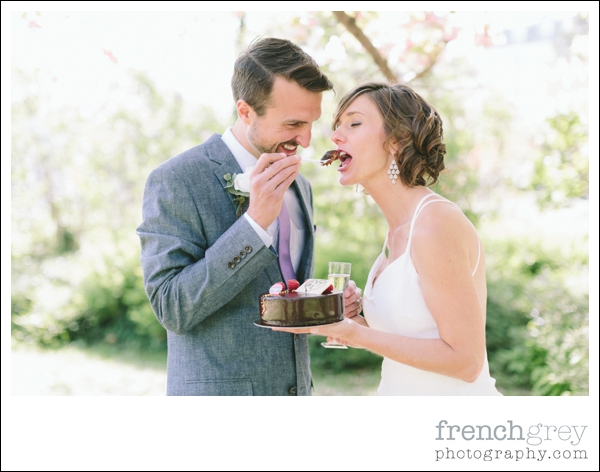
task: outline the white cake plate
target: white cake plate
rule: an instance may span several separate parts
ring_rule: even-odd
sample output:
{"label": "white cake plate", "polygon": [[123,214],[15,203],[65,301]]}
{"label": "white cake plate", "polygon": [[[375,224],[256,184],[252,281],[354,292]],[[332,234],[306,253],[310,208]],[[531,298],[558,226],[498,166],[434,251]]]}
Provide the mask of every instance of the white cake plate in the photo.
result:
{"label": "white cake plate", "polygon": [[344,321],[345,320],[338,321],[331,323],[320,324],[316,325],[300,326],[274,326],[266,325],[262,324],[260,319],[255,321],[254,320],[254,325],[263,328],[270,328],[268,329],[277,328],[308,328],[326,326],[330,326],[338,324]]}

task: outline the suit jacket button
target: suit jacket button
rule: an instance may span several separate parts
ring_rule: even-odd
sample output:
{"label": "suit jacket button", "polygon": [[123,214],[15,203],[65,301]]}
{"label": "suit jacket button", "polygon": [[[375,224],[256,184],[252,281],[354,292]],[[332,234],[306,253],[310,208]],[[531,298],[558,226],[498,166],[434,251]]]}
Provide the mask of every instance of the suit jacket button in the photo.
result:
{"label": "suit jacket button", "polygon": [[246,257],[246,253],[244,251],[240,251],[238,256],[240,257],[238,258],[244,259]]}
{"label": "suit jacket button", "polygon": [[297,388],[298,387],[294,386],[289,389],[289,391],[290,395],[294,395],[293,396],[297,395]]}
{"label": "suit jacket button", "polygon": [[252,251],[252,247],[250,246],[246,246],[245,249],[244,249],[247,254],[251,253]]}
{"label": "suit jacket button", "polygon": [[235,263],[231,261],[231,262],[228,263],[228,267],[231,269],[234,269],[236,265]]}
{"label": "suit jacket button", "polygon": [[236,264],[240,262],[241,261],[240,257],[236,256],[234,257],[233,258],[233,262]]}

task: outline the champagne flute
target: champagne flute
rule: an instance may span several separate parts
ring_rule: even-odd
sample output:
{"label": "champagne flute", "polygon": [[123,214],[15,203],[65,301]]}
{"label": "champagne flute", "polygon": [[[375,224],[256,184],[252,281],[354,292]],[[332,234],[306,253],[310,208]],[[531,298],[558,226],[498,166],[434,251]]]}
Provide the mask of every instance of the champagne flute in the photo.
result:
{"label": "champagne flute", "polygon": [[[341,290],[343,293],[349,284],[351,269],[351,263],[343,262],[329,262],[328,271],[328,280],[333,286],[335,290]],[[321,343],[322,347],[328,348],[347,349],[347,346],[336,342],[330,341],[332,342],[325,342]]]}

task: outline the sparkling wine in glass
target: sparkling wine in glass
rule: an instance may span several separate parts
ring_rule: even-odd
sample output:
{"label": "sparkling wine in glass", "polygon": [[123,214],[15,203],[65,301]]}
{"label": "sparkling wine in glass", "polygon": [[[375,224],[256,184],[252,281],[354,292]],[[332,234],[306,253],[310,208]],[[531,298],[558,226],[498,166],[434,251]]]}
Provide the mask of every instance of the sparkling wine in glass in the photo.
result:
{"label": "sparkling wine in glass", "polygon": [[333,286],[335,290],[345,291],[348,285],[349,281],[349,274],[328,274],[328,280]]}
{"label": "sparkling wine in glass", "polygon": [[[329,262],[328,273],[328,280],[333,286],[335,290],[345,291],[349,283],[351,270],[351,263],[341,262]],[[345,345],[333,341],[331,342],[326,342],[320,343],[324,347],[329,348],[348,349]]]}

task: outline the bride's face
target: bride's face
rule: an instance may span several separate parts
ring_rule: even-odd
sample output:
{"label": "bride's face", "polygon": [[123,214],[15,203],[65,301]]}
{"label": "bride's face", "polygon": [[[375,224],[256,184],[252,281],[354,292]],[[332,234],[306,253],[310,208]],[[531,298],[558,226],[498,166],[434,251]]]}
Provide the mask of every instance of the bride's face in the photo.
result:
{"label": "bride's face", "polygon": [[350,156],[342,158],[338,170],[340,174],[340,185],[351,185],[359,183],[366,187],[372,182],[378,182],[383,178],[387,178],[387,168],[391,159],[390,153],[385,150],[384,145],[386,138],[383,125],[383,119],[377,106],[365,95],[360,95],[352,102],[341,115],[331,139],[336,145],[338,150],[344,151]]}

